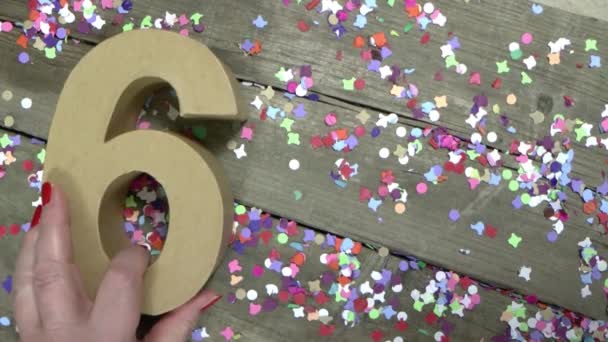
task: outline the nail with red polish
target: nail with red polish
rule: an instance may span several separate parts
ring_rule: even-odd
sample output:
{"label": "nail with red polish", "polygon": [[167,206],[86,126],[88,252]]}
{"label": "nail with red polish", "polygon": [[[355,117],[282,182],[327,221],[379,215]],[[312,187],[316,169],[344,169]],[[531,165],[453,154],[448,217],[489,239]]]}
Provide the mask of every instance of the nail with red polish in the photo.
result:
{"label": "nail with red polish", "polygon": [[42,205],[45,206],[50,202],[51,198],[52,191],[52,187],[50,183],[49,182],[45,182],[44,184],[43,182],[41,193],[42,201]]}
{"label": "nail with red polish", "polygon": [[30,226],[30,230],[31,229],[35,228],[38,224],[41,216],[42,211],[42,207],[40,204],[35,210],[31,220]]}
{"label": "nail with red polish", "polygon": [[204,312],[205,311],[209,308],[211,307],[219,301],[223,296],[221,295],[219,295],[201,309],[200,312]]}

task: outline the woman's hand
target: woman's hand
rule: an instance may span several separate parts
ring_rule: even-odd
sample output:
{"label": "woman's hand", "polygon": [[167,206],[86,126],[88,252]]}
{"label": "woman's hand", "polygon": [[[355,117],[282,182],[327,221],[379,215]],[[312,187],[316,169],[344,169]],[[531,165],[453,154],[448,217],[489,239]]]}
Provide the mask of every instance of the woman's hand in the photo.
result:
{"label": "woman's hand", "polygon": [[[111,262],[94,301],[86,295],[79,272],[72,259],[72,250],[66,199],[60,189],[45,182],[42,188],[42,205],[37,208],[32,219],[32,226],[23,239],[16,266],[14,303],[15,307],[15,317],[22,341],[58,341],[129,342],[136,341],[135,332],[139,322],[143,277],[149,262],[149,253],[141,246],[133,246],[119,253]],[[220,299],[219,295],[211,291],[203,291],[187,303],[162,318],[143,339],[149,342],[182,341],[189,336],[200,312]]]}

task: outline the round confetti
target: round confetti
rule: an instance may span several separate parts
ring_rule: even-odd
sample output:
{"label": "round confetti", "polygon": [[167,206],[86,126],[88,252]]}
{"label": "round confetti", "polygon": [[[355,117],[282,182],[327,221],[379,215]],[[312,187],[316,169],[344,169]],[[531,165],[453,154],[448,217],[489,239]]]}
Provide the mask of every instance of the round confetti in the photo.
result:
{"label": "round confetti", "polygon": [[6,327],[10,326],[11,322],[10,318],[6,317],[7,316],[3,316],[1,317],[0,318],[0,325]]}
{"label": "round confetti", "polygon": [[511,93],[511,94],[508,95],[506,99],[507,104],[512,105],[513,105],[517,102],[517,98],[516,95],[515,95]]}
{"label": "round confetti", "polygon": [[300,167],[300,162],[297,160],[295,159],[291,159],[289,163],[289,168],[294,171],[299,169]]}
{"label": "round confetti", "polygon": [[426,14],[430,14],[434,12],[435,8],[433,3],[429,2],[428,2],[423,5],[423,10]]}
{"label": "round confetti", "polygon": [[402,214],[406,211],[406,207],[404,203],[403,203],[400,202],[395,204],[394,209],[397,214]]}
{"label": "round confetti", "polygon": [[389,149],[385,147],[384,147],[379,150],[379,154],[380,158],[385,159],[389,157],[390,153]]}
{"label": "round confetti", "polygon": [[515,180],[511,180],[508,186],[510,191],[517,191],[519,188],[519,183]]}
{"label": "round confetti", "polygon": [[382,247],[380,248],[379,248],[378,252],[379,256],[384,257],[388,256],[389,255],[389,251],[386,247]]}
{"label": "round confetti", "polygon": [[466,73],[468,69],[466,65],[464,64],[459,64],[456,68],[456,72],[461,75],[466,74]]}
{"label": "round confetti", "polygon": [[32,106],[32,101],[31,99],[26,97],[21,100],[21,105],[23,109],[30,109]]}
{"label": "round confetti", "polygon": [[429,113],[429,119],[433,122],[435,122],[439,120],[440,118],[440,113],[436,110],[431,110]]}
{"label": "round confetti", "polygon": [[25,64],[29,62],[30,60],[29,54],[26,52],[21,52],[18,56],[18,60],[21,64]]}
{"label": "round confetti", "polygon": [[533,35],[529,32],[526,32],[522,34],[521,38],[521,42],[526,45],[528,45],[532,43],[533,39]]}
{"label": "round confetti", "polygon": [[478,293],[478,289],[477,286],[473,285],[472,285],[470,286],[469,286],[467,290],[470,295],[474,295]]}
{"label": "round confetti", "polygon": [[9,90],[5,90],[2,94],[2,96],[3,100],[8,101],[10,101],[13,97],[13,93]]}
{"label": "round confetti", "polygon": [[527,205],[528,204],[530,203],[531,197],[528,193],[523,193],[520,198],[522,203]]}
{"label": "round confetti", "polygon": [[404,156],[398,159],[399,163],[402,165],[406,165],[409,161],[409,157],[406,155],[404,155]]}
{"label": "round confetti", "polygon": [[456,209],[451,209],[449,212],[449,219],[454,222],[458,221],[460,217],[460,214],[458,210]]}
{"label": "round confetti", "polygon": [[547,240],[552,243],[554,243],[556,240],[557,242],[558,234],[554,231],[552,230],[547,233]]}
{"label": "round confetti", "polygon": [[326,125],[331,126],[335,125],[337,122],[337,121],[336,117],[334,113],[330,113],[325,116],[325,121]]}
{"label": "round confetti", "polygon": [[425,194],[427,192],[428,188],[427,184],[423,182],[421,182],[416,185],[416,190],[418,194]]}
{"label": "round confetti", "polygon": [[316,234],[315,237],[315,243],[318,245],[320,245],[324,243],[325,242],[325,238],[324,235],[320,234]]}
{"label": "round confetti", "polygon": [[14,124],[14,120],[13,116],[9,115],[8,115],[4,118],[3,123],[4,121],[4,126],[9,128],[13,126]]}
{"label": "round confetti", "polygon": [[277,241],[281,244],[286,244],[288,242],[288,238],[287,234],[283,233],[281,233],[277,235]]}
{"label": "round confetti", "polygon": [[496,133],[492,131],[487,134],[487,138],[488,142],[492,143],[496,142],[498,137]]}
{"label": "round confetti", "polygon": [[519,50],[520,50],[520,46],[519,43],[515,42],[511,42],[508,47],[509,51],[512,52]]}
{"label": "round confetti", "polygon": [[258,295],[257,291],[251,289],[247,292],[246,296],[249,301],[253,301],[257,299]]}
{"label": "round confetti", "polygon": [[407,134],[407,129],[405,127],[401,126],[396,129],[396,135],[401,138],[405,137]]}
{"label": "round confetti", "polygon": [[235,294],[237,299],[239,300],[243,300],[246,296],[246,291],[244,289],[240,288],[236,290]]}
{"label": "round confetti", "polygon": [[477,144],[481,143],[482,139],[482,137],[480,133],[476,132],[471,135],[471,142],[475,144]]}
{"label": "round confetti", "polygon": [[57,38],[62,39],[64,39],[66,37],[67,33],[65,29],[66,28],[61,27],[59,28],[58,28],[55,34]]}
{"label": "round confetti", "polygon": [[504,169],[502,172],[502,178],[505,180],[510,180],[512,177],[512,171],[508,169]]}
{"label": "round confetti", "polygon": [[226,146],[228,150],[232,150],[236,149],[237,145],[237,142],[233,140],[229,140],[226,145]]}
{"label": "round confetti", "polygon": [[1,31],[5,32],[9,32],[12,31],[13,27],[13,24],[11,22],[7,21],[4,21],[0,26]]}

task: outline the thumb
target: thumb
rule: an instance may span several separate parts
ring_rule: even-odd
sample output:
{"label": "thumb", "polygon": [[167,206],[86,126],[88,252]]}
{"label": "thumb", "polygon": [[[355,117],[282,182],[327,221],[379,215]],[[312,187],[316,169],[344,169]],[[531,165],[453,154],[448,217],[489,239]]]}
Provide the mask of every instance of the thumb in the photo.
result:
{"label": "thumb", "polygon": [[195,325],[200,314],[205,310],[220,300],[222,296],[211,290],[203,290],[193,298],[183,305],[169,313],[156,324],[154,326],[144,339],[145,342],[163,342],[186,341]]}

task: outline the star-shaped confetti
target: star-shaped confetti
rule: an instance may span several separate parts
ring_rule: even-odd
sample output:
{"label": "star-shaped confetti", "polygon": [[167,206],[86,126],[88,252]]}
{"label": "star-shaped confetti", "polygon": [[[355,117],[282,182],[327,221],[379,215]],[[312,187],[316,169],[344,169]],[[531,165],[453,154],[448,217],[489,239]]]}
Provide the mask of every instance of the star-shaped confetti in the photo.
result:
{"label": "star-shaped confetti", "polygon": [[245,145],[243,144],[241,144],[239,148],[233,150],[233,151],[235,154],[237,159],[240,159],[247,156],[247,154],[245,150]]}
{"label": "star-shaped confetti", "polygon": [[592,51],[598,51],[597,44],[597,40],[595,39],[586,39],[585,44],[585,52]]}
{"label": "star-shaped confetti", "polygon": [[290,69],[287,70],[283,67],[281,67],[279,71],[275,74],[275,77],[279,80],[283,82],[287,82],[293,79],[294,78],[293,71]]}
{"label": "star-shaped confetti", "polygon": [[497,73],[500,74],[507,73],[511,70],[510,69],[508,66],[508,61],[506,60],[501,61],[503,62],[496,62],[497,68]]}
{"label": "star-shaped confetti", "polygon": [[521,278],[525,279],[526,281],[530,281],[530,276],[532,269],[531,267],[526,266],[522,266],[520,269],[518,276]]}
{"label": "star-shaped confetti", "polygon": [[9,134],[4,134],[0,139],[0,147],[5,148],[10,145],[12,144],[12,142],[8,135]]}
{"label": "star-shaped confetti", "polygon": [[444,108],[448,106],[447,101],[447,96],[443,95],[444,96],[437,96],[434,98],[435,104],[437,108]]}
{"label": "star-shaped confetti", "polygon": [[290,132],[289,134],[288,132],[288,145],[300,145],[300,136],[299,134],[294,132]]}
{"label": "star-shaped confetti", "polygon": [[263,104],[262,100],[258,97],[260,96],[256,96],[254,100],[250,104],[256,108],[256,109],[260,110]]}
{"label": "star-shaped confetti", "polygon": [[252,21],[252,24],[257,28],[261,29],[267,26],[268,22],[260,15],[258,15],[256,19]]}
{"label": "star-shaped confetti", "polygon": [[532,70],[536,65],[536,59],[534,56],[530,55],[529,57],[523,60],[523,62],[526,66],[528,70]]}
{"label": "star-shaped confetti", "polygon": [[224,337],[226,341],[231,341],[234,336],[234,333],[232,328],[230,327],[225,327],[224,330],[222,330],[220,334]]}
{"label": "star-shaped confetti", "polygon": [[515,233],[511,233],[511,235],[509,239],[508,238],[508,242],[513,248],[517,248],[520,243],[522,240],[522,238],[516,234]]}
{"label": "star-shaped confetti", "polygon": [[354,82],[357,80],[353,77],[350,79],[343,79],[342,81],[344,90],[353,91],[354,89]]}
{"label": "star-shaped confetti", "polygon": [[292,128],[292,126],[295,122],[295,121],[289,118],[284,118],[281,123],[280,126],[280,127],[285,129],[287,132],[291,132]]}

